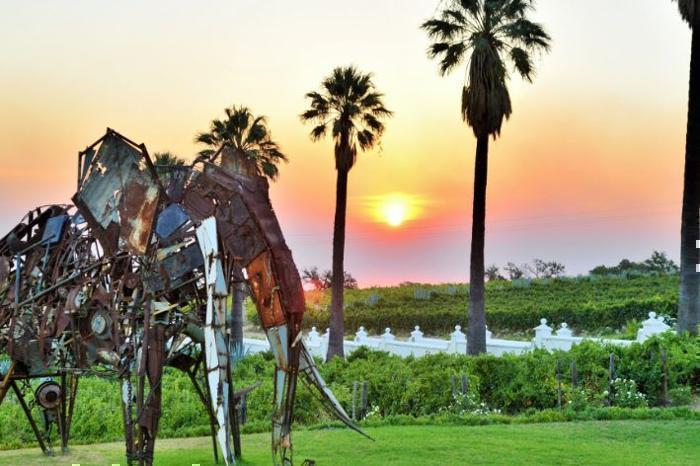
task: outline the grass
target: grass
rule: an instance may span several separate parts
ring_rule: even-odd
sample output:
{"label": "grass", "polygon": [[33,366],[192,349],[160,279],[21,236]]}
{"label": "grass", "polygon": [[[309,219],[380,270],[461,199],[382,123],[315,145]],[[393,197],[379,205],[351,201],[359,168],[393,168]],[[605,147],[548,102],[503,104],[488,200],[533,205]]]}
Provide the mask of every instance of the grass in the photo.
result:
{"label": "grass", "polygon": [[[295,463],[300,465],[305,458],[313,458],[319,466],[352,464],[373,465],[436,465],[459,464],[502,465],[534,465],[549,464],[572,465],[588,464],[603,465],[684,465],[697,464],[700,448],[697,436],[700,431],[700,421],[610,421],[521,425],[497,425],[473,427],[455,426],[391,426],[366,429],[376,442],[366,440],[347,430],[303,430],[295,433]],[[164,440],[157,442],[155,464],[159,466],[176,466],[196,464],[207,466],[214,465],[209,438]],[[95,466],[125,464],[121,442],[97,445],[72,447],[70,455],[54,457],[50,464],[62,466],[76,464]],[[243,436],[244,460],[237,464],[246,466],[271,464],[269,448],[269,434],[252,434]],[[0,452],[0,464],[18,466],[44,465],[48,463],[37,449]]]}

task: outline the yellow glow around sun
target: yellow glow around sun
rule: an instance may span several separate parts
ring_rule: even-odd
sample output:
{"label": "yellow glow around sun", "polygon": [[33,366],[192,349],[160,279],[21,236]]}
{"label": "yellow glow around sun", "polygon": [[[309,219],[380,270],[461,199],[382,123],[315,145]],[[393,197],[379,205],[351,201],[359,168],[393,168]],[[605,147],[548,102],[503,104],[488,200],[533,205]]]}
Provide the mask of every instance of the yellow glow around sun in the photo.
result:
{"label": "yellow glow around sun", "polygon": [[369,212],[376,221],[383,223],[394,228],[400,227],[406,222],[414,219],[418,217],[424,202],[420,196],[402,193],[388,193],[380,195],[366,197],[363,200],[367,207]]}

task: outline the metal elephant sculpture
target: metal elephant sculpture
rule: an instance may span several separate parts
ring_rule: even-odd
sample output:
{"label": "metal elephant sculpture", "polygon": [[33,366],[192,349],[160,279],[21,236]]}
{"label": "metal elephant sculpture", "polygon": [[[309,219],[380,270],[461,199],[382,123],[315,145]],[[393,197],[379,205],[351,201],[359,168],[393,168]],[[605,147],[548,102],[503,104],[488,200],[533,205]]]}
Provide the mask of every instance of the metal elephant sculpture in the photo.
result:
{"label": "metal elephant sculpture", "polygon": [[[209,159],[199,159],[190,167],[155,167],[144,147],[109,129],[104,136],[79,154],[77,191],[73,198],[74,205],[51,205],[34,209],[0,241],[0,352],[9,355],[10,362],[0,373],[0,405],[11,388],[16,395],[44,452],[51,453],[24,397],[31,379],[49,378],[36,389],[34,397],[46,420],[57,424],[62,449],[67,447],[80,376],[94,374],[116,378],[120,384],[128,464],[151,465],[161,412],[163,368],[167,365],[187,372],[209,415],[215,456],[220,449],[226,464],[233,464],[240,449],[236,404],[246,391],[234,391],[230,365],[242,354],[229,343],[229,291],[239,283],[247,282],[276,361],[272,418],[272,456],[274,465],[292,465],[291,432],[295,392],[299,373],[317,391],[327,408],[346,424],[359,432],[323,381],[301,338],[301,325],[305,304],[300,278],[269,200],[267,180],[258,174],[255,163],[233,148],[225,147]],[[197,381],[204,372],[204,388]]]}

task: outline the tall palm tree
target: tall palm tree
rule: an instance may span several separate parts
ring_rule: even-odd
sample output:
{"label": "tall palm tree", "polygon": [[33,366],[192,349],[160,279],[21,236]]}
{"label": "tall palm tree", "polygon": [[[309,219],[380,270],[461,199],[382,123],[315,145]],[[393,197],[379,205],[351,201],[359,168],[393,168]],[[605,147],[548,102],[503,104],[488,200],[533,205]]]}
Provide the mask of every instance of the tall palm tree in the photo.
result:
{"label": "tall palm tree", "polygon": [[288,162],[287,158],[281,151],[278,144],[273,141],[264,116],[255,116],[247,106],[234,106],[225,109],[226,118],[222,120],[216,119],[212,120],[209,132],[201,132],[195,137],[195,142],[209,146],[204,150],[200,151],[199,155],[207,157],[216,153],[222,146],[227,145],[238,151],[242,155],[255,162],[259,173],[274,181],[279,174],[278,166],[280,162]]}
{"label": "tall palm tree", "polygon": [[512,64],[516,72],[531,83],[534,75],[533,53],[549,50],[550,38],[542,26],[529,20],[527,15],[534,7],[534,0],[446,0],[440,2],[436,16],[421,25],[432,41],[428,51],[429,58],[439,59],[439,72],[444,76],[465,62],[468,68],[461,98],[461,112],[463,120],[472,128],[477,141],[475,166],[470,266],[470,299],[468,315],[468,353],[473,354],[485,352],[484,264],[485,216],[489,136],[495,138],[500,135],[503,120],[508,118],[512,111],[507,84],[509,76],[508,65]]}
{"label": "tall palm tree", "polygon": [[[223,120],[213,119],[210,125],[210,131],[198,133],[195,138],[195,142],[209,146],[198,153],[203,157],[210,157],[217,153],[223,146],[228,146],[234,149],[235,155],[253,163],[256,171],[271,180],[276,180],[279,174],[279,163],[288,161],[286,155],[282,153],[277,143],[273,141],[264,116],[255,116],[247,106],[233,106],[224,110],[226,116]],[[230,325],[231,331],[231,347],[235,362],[243,353],[243,312],[245,297],[245,290],[243,280],[233,283],[233,307]]]}
{"label": "tall palm tree", "polygon": [[678,330],[697,335],[700,321],[700,274],[696,270],[696,264],[700,263],[696,242],[700,237],[700,79],[700,13],[700,0],[674,0],[678,5],[681,14],[692,30],[691,60],[690,65],[689,94],[682,210],[681,233],[681,276],[678,318]]}
{"label": "tall palm tree", "polygon": [[322,81],[320,91],[313,91],[305,94],[311,105],[300,117],[303,122],[309,122],[315,125],[311,132],[311,138],[316,141],[324,137],[329,131],[334,142],[335,163],[337,172],[335,217],[334,221],[330,321],[330,336],[327,357],[328,361],[336,356],[344,357],[343,340],[344,335],[343,312],[345,227],[346,216],[348,175],[356,161],[358,150],[367,151],[373,148],[379,142],[384,130],[383,120],[391,116],[392,112],[383,105],[383,94],[378,92],[373,82],[371,74],[364,74],[353,66],[335,68],[331,74]]}

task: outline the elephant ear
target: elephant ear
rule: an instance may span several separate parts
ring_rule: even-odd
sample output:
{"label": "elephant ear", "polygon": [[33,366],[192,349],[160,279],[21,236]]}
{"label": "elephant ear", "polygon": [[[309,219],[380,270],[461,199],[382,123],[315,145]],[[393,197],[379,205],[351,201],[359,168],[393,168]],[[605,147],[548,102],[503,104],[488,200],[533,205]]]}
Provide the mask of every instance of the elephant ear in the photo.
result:
{"label": "elephant ear", "polygon": [[692,27],[692,24],[695,7],[695,0],[674,0],[678,5],[679,10],[681,15],[686,22]]}

